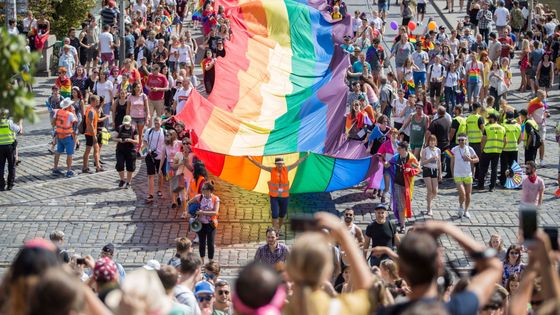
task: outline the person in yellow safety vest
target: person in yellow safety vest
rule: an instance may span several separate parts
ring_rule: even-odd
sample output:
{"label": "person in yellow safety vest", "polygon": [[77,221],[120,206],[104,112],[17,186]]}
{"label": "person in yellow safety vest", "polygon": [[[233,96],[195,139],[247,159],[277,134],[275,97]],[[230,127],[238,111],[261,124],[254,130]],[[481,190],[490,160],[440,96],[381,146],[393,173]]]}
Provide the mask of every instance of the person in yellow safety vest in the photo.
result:
{"label": "person in yellow safety vest", "polygon": [[502,125],[505,129],[505,143],[500,159],[500,182],[503,187],[506,181],[506,171],[511,168],[514,161],[518,161],[518,146],[521,140],[521,127],[515,119],[514,113],[509,111],[505,113],[506,121]]}
{"label": "person in yellow safety vest", "polygon": [[477,190],[483,190],[485,177],[489,167],[491,164],[491,174],[489,187],[489,191],[492,192],[495,186],[497,177],[497,170],[499,159],[504,147],[505,139],[505,128],[497,123],[498,116],[494,112],[488,115],[489,122],[483,131],[483,135],[481,143],[481,147],[483,152],[483,157],[481,161],[480,171],[478,175],[478,183]]}
{"label": "person in yellow safety vest", "polygon": [[295,168],[306,159],[310,154],[308,151],[307,154],[302,157],[292,164],[293,165],[286,166],[282,157],[275,157],[275,167],[269,167],[257,162],[252,156],[247,156],[248,160],[261,169],[271,173],[271,179],[268,183],[272,217],[272,222],[273,228],[280,233],[287,211],[289,198],[289,181],[288,172]]}
{"label": "person in yellow safety vest", "polygon": [[457,134],[467,134],[467,123],[466,118],[462,116],[463,109],[461,105],[457,105],[454,109],[454,117],[452,121],[449,133],[450,149],[458,145],[457,138]]}
{"label": "person in yellow safety vest", "polygon": [[77,116],[71,112],[73,101],[69,98],[64,98],[60,104],[60,109],[55,109],[52,121],[53,128],[55,126],[55,135],[57,138],[57,149],[54,156],[54,166],[52,172],[53,175],[62,175],[63,173],[58,167],[60,155],[66,151],[67,156],[66,163],[67,166],[66,177],[71,177],[75,174],[72,170],[72,156],[74,152],[75,144],[76,140],[74,130],[74,126],[77,122]]}
{"label": "person in yellow safety vest", "polygon": [[539,149],[543,140],[540,136],[538,124],[533,119],[529,117],[526,109],[521,109],[519,112],[519,120],[521,125],[522,131],[522,136],[524,143],[524,161],[525,165],[528,161],[536,161],[537,152]]}
{"label": "person in yellow safety vest", "polygon": [[[10,119],[8,119],[9,113],[7,109],[0,110],[0,191],[9,190],[13,189],[15,178],[15,148],[16,134],[20,132],[21,128]],[[7,188],[6,186],[6,182],[4,177],[5,167],[6,163],[8,167]]]}
{"label": "person in yellow safety vest", "polygon": [[[484,118],[480,115],[481,107],[481,103],[475,103],[472,105],[473,111],[469,115],[466,120],[467,128],[466,126],[466,131],[469,141],[469,146],[472,147],[478,157],[482,157],[481,143],[482,137],[482,133],[485,127],[485,123]],[[473,163],[473,178],[477,178],[480,171],[480,163]]]}

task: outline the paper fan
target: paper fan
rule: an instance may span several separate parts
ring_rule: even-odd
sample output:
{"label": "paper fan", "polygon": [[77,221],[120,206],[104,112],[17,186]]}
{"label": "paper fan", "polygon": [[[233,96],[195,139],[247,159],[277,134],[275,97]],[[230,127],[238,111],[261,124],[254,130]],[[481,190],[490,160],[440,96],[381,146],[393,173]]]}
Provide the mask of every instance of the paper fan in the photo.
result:
{"label": "paper fan", "polygon": [[517,188],[521,185],[523,173],[523,171],[519,164],[515,161],[514,161],[510,169],[510,171],[506,180],[505,187],[509,189],[513,189]]}

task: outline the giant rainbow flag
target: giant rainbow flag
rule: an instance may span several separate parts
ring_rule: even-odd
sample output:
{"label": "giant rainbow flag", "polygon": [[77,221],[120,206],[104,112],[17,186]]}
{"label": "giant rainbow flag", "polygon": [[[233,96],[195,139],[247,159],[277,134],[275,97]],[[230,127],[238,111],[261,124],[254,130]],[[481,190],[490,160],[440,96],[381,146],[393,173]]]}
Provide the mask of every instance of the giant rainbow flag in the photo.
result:
{"label": "giant rainbow flag", "polygon": [[330,191],[354,186],[369,175],[371,160],[361,142],[349,143],[342,138],[347,89],[344,83],[344,76],[350,60],[336,44],[351,31],[350,24],[332,24],[319,11],[303,0],[226,0],[219,3],[225,7],[234,36],[226,44],[226,58],[218,58],[216,65],[216,83],[210,96],[206,99],[196,92],[192,93],[183,110],[177,117],[193,129],[199,139],[196,150],[197,155],[204,161],[209,171],[227,181],[244,188],[262,192],[268,192],[266,184],[271,175],[254,166],[245,158],[248,154],[271,166],[275,155],[283,155],[288,165],[307,151],[314,153],[296,169],[290,172],[291,193]]}

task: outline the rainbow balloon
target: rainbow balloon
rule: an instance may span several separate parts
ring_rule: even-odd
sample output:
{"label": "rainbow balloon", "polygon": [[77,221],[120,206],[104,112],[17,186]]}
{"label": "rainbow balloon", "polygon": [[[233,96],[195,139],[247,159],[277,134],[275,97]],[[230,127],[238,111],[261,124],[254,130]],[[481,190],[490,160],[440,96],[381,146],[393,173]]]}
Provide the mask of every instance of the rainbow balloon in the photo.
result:
{"label": "rainbow balloon", "polygon": [[244,157],[250,155],[266,162],[273,162],[274,156],[283,155],[288,165],[306,151],[314,153],[294,171],[290,172],[293,193],[329,191],[351,187],[367,177],[371,160],[361,142],[349,143],[343,139],[347,87],[344,83],[345,72],[349,65],[349,60],[343,50],[337,47],[343,36],[351,32],[350,23],[330,23],[321,12],[304,0],[236,0],[219,2],[224,6],[229,17],[233,35],[232,40],[226,42],[226,57],[217,59],[215,70],[216,83],[210,96],[206,99],[196,92],[192,93],[183,110],[177,117],[196,133],[199,139],[196,152],[212,173],[227,181],[245,188],[261,192],[268,192],[266,184],[270,177],[267,172],[263,173]]}

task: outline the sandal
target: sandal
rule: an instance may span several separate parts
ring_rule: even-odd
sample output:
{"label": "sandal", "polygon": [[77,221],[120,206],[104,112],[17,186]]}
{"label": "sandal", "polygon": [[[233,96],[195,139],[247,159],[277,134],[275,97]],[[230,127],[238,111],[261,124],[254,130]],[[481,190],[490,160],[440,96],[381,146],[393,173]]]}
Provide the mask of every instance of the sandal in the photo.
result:
{"label": "sandal", "polygon": [[171,208],[173,209],[177,208],[177,204],[176,203],[172,203]]}
{"label": "sandal", "polygon": [[102,172],[105,170],[101,167],[96,169],[96,173]]}
{"label": "sandal", "polygon": [[180,217],[182,219],[186,219],[188,216],[188,212],[183,212]]}
{"label": "sandal", "polygon": [[90,173],[90,169],[88,168],[84,168],[86,169],[82,169],[82,173]]}
{"label": "sandal", "polygon": [[152,203],[154,199],[153,195],[148,195],[145,200],[145,203],[150,204],[148,203]]}
{"label": "sandal", "polygon": [[157,193],[158,197],[162,197],[163,195],[161,191],[158,191]]}

